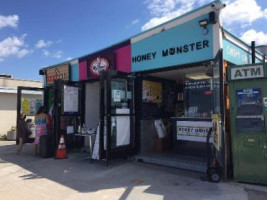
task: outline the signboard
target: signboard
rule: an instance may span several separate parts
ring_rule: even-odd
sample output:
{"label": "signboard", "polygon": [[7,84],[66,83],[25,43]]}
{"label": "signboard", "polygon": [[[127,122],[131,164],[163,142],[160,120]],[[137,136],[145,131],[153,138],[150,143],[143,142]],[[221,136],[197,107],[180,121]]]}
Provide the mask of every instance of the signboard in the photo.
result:
{"label": "signboard", "polygon": [[98,57],[90,63],[89,69],[91,74],[97,76],[99,76],[101,71],[107,71],[109,68],[109,63],[107,59],[100,57]]}
{"label": "signboard", "polygon": [[[202,20],[204,18],[208,18],[208,14],[204,15],[169,29],[160,32],[156,32],[153,34],[153,29],[145,33],[132,38],[131,43],[132,43],[131,47],[132,59],[131,57],[132,68],[132,72],[136,72],[141,71],[161,68],[180,65],[184,64],[189,63],[199,62],[205,60],[213,59],[213,32],[212,25],[207,26],[208,33],[203,35],[203,27],[199,27],[199,20]],[[146,35],[151,33],[151,37],[146,37]]]}
{"label": "signboard", "polygon": [[65,84],[64,89],[64,112],[67,113],[77,113],[79,108],[79,98],[78,87],[66,86]]}
{"label": "signboard", "polygon": [[257,65],[253,66],[241,67],[231,68],[231,80],[248,79],[256,78],[260,78],[264,77],[264,74],[263,65]]}
{"label": "signboard", "polygon": [[48,69],[47,68],[46,74],[46,78],[47,84],[53,84],[55,80],[59,80],[60,79],[66,81],[70,80],[69,79],[69,64],[66,64],[56,67]]}
{"label": "signboard", "polygon": [[103,71],[107,71],[111,69],[114,69],[114,55],[113,53],[109,53],[109,54],[98,56],[92,56],[92,57],[88,59],[88,71],[87,69],[88,74],[88,78],[98,78],[101,72]]}
{"label": "signboard", "polygon": [[[200,142],[206,142],[206,138],[209,130],[212,126],[212,122],[204,121],[177,121],[176,124],[177,136],[177,140],[182,140]],[[212,139],[209,141],[212,142]]]}
{"label": "signboard", "polygon": [[152,103],[162,103],[162,83],[158,82],[152,81],[143,80],[143,85],[142,98],[143,102]]}

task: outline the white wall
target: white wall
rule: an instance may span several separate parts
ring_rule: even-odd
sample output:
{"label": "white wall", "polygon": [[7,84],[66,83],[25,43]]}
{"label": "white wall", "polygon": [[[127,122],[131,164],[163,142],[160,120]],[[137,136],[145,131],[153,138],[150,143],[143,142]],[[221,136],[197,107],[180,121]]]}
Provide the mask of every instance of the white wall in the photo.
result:
{"label": "white wall", "polygon": [[0,131],[0,135],[6,134],[11,128],[13,125],[15,128],[16,124],[16,120],[17,110],[16,112],[17,104],[17,95],[15,94],[10,94],[0,93]]}
{"label": "white wall", "polygon": [[85,124],[87,128],[97,128],[97,125],[99,121],[99,103],[100,99],[99,88],[99,82],[94,82],[96,83],[87,83],[86,86],[86,93],[85,112]]}
{"label": "white wall", "polygon": [[[17,107],[17,93],[0,93],[0,135],[7,134],[7,133],[11,128],[12,126],[16,127]],[[40,95],[24,94],[23,97],[29,99],[42,99],[42,95]],[[27,115],[27,118],[29,118],[33,119],[34,117],[32,116],[28,117]]]}

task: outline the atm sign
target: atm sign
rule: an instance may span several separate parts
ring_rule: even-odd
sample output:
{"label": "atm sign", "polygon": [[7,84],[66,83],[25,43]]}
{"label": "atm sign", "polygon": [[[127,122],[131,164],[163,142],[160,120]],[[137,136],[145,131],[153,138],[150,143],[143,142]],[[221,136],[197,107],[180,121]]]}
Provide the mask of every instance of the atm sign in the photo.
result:
{"label": "atm sign", "polygon": [[258,65],[254,66],[250,66],[242,67],[232,68],[231,71],[231,80],[246,79],[259,78],[264,77],[264,73],[263,66],[261,65]]}

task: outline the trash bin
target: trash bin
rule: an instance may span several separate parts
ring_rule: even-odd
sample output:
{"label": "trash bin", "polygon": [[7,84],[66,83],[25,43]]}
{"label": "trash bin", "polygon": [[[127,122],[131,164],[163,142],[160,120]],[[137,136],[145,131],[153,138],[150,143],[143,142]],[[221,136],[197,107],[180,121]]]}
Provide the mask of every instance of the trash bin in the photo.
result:
{"label": "trash bin", "polygon": [[44,158],[48,158],[53,156],[52,139],[53,138],[49,135],[43,135],[40,137],[39,150],[39,155]]}

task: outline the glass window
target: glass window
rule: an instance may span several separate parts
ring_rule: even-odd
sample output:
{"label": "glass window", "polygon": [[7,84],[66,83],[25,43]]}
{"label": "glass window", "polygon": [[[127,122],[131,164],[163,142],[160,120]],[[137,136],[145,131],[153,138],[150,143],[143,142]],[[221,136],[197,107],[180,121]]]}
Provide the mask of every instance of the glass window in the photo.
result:
{"label": "glass window", "polygon": [[185,79],[184,94],[184,99],[185,113],[185,117],[211,117],[212,112],[213,108],[213,93],[212,89],[213,89],[212,83],[212,79],[207,79],[197,80],[187,79],[186,81]]}

